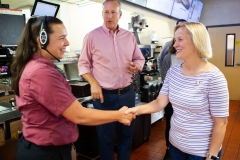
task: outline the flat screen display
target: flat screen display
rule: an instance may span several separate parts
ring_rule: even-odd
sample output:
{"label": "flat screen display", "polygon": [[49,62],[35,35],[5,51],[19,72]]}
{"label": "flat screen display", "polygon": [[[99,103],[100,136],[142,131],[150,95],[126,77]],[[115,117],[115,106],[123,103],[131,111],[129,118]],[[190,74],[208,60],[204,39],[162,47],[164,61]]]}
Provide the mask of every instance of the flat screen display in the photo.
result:
{"label": "flat screen display", "polygon": [[147,0],[147,2],[146,7],[153,10],[169,15],[171,14],[172,9],[174,1],[175,0]]}
{"label": "flat screen display", "polygon": [[125,0],[131,2],[138,5],[143,6],[147,8],[169,16],[178,19],[184,19],[189,22],[199,22],[203,7],[203,2],[202,4],[201,0]]}
{"label": "flat screen display", "polygon": [[59,9],[60,5],[52,3],[39,0],[35,0],[35,1],[31,14],[31,16],[49,16],[56,17],[57,13]]}
{"label": "flat screen display", "polygon": [[188,21],[189,22],[198,22],[200,21],[201,11],[202,13],[203,3],[199,0],[175,0],[172,11],[171,16],[172,17],[179,19],[184,19]]}
{"label": "flat screen display", "polygon": [[140,5],[140,6],[144,6],[145,8],[147,0],[125,0],[131,2],[132,2],[132,3]]}
{"label": "flat screen display", "polygon": [[202,12],[203,7],[203,3],[199,0],[193,0],[189,13],[187,21],[190,22],[198,22],[200,21],[200,17]]}
{"label": "flat screen display", "polygon": [[193,0],[175,0],[172,11],[171,16],[178,19],[183,19],[187,20],[188,18],[188,16],[192,3]]}
{"label": "flat screen display", "polygon": [[0,44],[3,45],[17,45],[18,43],[18,41],[23,30],[25,25],[25,15],[16,15],[4,14],[0,14]]}

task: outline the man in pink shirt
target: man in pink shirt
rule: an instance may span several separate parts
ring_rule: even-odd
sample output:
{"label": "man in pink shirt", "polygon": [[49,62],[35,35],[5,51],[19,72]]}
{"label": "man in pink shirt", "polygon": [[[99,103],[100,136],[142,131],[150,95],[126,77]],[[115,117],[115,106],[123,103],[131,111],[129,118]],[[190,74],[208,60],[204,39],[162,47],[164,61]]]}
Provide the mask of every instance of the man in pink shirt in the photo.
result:
{"label": "man in pink shirt", "polygon": [[[120,2],[117,0],[106,0],[103,4],[103,10],[102,15],[104,20],[104,24],[90,32],[85,37],[81,55],[78,62],[79,74],[90,83],[91,89],[91,94],[94,101],[93,104],[95,108],[103,110],[117,110],[125,105],[131,107],[135,107],[135,93],[131,83],[132,83],[132,75],[137,73],[142,70],[145,60],[137,44],[136,39],[132,33],[119,27],[118,22],[122,15],[121,6]],[[97,126],[100,148],[100,154],[101,160],[114,160],[114,141],[115,133],[116,131],[118,142],[118,160],[130,160],[130,154],[134,127],[134,123],[133,121],[129,127],[114,122],[103,125]]]}

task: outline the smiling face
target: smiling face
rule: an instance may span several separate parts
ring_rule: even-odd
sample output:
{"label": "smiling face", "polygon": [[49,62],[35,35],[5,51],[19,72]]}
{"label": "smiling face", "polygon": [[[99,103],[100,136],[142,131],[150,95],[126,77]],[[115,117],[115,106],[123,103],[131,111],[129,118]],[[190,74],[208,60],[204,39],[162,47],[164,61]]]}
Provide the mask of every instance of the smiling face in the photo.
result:
{"label": "smiling face", "polygon": [[122,12],[120,11],[120,7],[117,1],[106,1],[103,6],[102,16],[103,16],[105,26],[109,29],[115,31],[116,31],[116,30],[118,26],[118,22],[122,15]]}
{"label": "smiling face", "polygon": [[[66,50],[66,47],[69,46],[69,43],[66,37],[67,37],[67,32],[65,26],[62,24],[53,24],[51,27],[51,28],[53,31],[53,33],[49,34],[49,43],[46,49],[57,58],[60,59],[62,59]],[[50,57],[51,57],[52,61],[54,58],[51,56],[47,56]]]}
{"label": "smiling face", "polygon": [[180,59],[185,60],[193,55],[197,55],[198,57],[197,51],[195,47],[190,34],[187,30],[186,27],[179,27],[175,32],[174,38],[175,42],[173,46],[176,50],[176,57]]}

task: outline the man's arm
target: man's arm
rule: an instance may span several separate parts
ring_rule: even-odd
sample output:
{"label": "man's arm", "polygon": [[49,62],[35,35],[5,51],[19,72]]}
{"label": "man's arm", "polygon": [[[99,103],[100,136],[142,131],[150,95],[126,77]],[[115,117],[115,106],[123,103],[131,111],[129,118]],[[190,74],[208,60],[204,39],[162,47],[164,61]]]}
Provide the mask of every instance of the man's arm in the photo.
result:
{"label": "man's arm", "polygon": [[[139,47],[138,46],[137,41],[136,43],[136,39],[133,35],[133,42],[134,44],[132,45],[135,45],[135,48],[133,52],[133,56],[132,61],[137,70],[137,72],[141,72],[143,68],[145,61],[145,59]],[[137,73],[132,73],[135,74]],[[130,65],[131,67],[131,64]]]}
{"label": "man's arm", "polygon": [[102,93],[102,89],[98,82],[97,81],[92,75],[91,73],[85,73],[87,74],[83,74],[82,77],[89,82],[89,83],[91,87],[91,95],[93,100],[100,99],[101,103],[105,102],[104,101],[104,98]]}
{"label": "man's arm", "polygon": [[91,89],[91,95],[93,100],[100,99],[100,100],[103,104],[104,99],[102,93],[102,89],[98,82],[97,81],[93,76],[92,73],[92,61],[91,44],[91,38],[89,34],[87,34],[84,39],[83,45],[79,60],[78,59],[78,64],[79,76],[81,76],[86,80],[89,82]]}

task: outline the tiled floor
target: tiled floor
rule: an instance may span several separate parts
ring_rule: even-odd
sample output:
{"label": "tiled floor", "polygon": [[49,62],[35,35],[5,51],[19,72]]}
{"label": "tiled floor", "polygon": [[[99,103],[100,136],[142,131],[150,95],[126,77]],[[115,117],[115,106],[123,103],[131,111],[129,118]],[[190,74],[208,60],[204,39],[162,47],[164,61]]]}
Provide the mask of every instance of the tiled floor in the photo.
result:
{"label": "tiled floor", "polygon": [[[165,121],[160,120],[152,124],[151,135],[148,141],[144,143],[138,148],[132,152],[131,156],[131,160],[162,160],[166,150],[164,134],[165,125]],[[222,160],[240,160],[240,101],[230,101],[230,116],[228,120],[228,124],[226,133],[225,138],[223,144],[223,153]],[[78,156],[77,160],[88,160],[84,158],[79,156]],[[116,154],[115,157],[117,157]]]}

